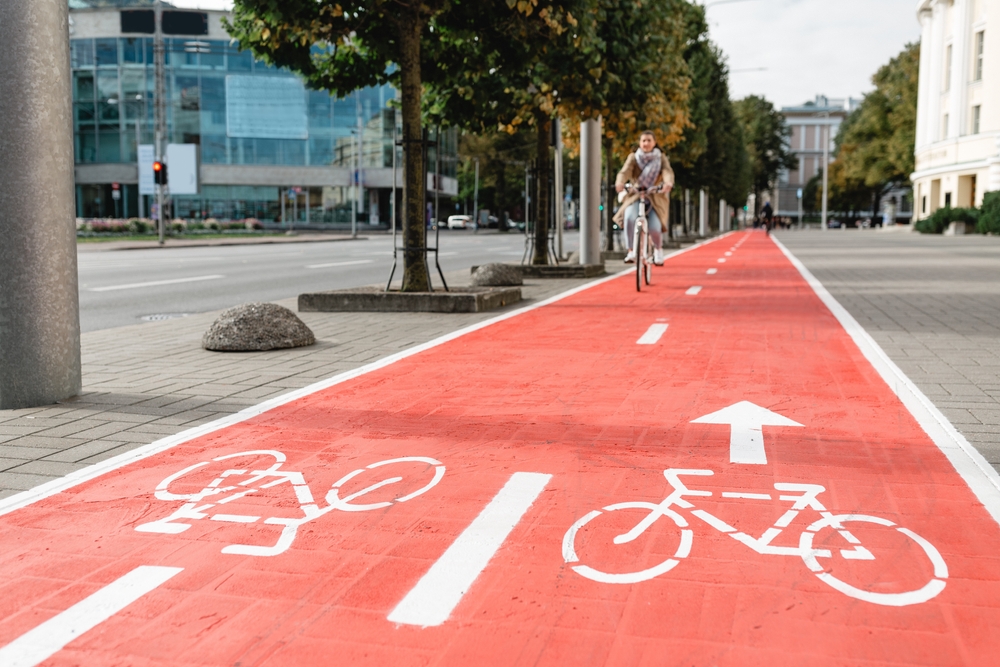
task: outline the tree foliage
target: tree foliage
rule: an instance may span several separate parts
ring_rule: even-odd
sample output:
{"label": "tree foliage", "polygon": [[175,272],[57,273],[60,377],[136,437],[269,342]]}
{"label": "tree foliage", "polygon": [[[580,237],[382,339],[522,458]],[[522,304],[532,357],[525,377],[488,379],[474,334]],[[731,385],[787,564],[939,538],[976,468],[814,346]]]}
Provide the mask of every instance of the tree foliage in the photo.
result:
{"label": "tree foliage", "polygon": [[[787,124],[783,115],[767,99],[755,95],[751,95],[735,103],[736,113],[744,128],[747,151],[751,167],[751,187],[756,194],[771,189],[782,169],[792,169],[797,167],[797,161],[791,152],[790,145],[791,131]],[[757,196],[757,201],[759,206],[761,197]]]}

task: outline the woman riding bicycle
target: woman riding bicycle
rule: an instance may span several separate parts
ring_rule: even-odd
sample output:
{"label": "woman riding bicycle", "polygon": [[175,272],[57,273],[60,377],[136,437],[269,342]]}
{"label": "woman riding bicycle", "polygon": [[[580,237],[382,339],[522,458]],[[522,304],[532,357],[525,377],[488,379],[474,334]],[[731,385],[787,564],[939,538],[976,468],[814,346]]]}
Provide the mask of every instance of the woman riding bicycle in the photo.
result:
{"label": "woman riding bicycle", "polygon": [[[635,223],[638,215],[640,196],[645,196],[651,204],[646,213],[649,233],[654,246],[654,264],[663,265],[662,233],[669,218],[669,194],[674,184],[674,174],[666,157],[656,145],[656,139],[653,132],[648,130],[641,133],[638,150],[630,154],[616,178],[616,190],[621,193],[628,182],[634,186],[625,197],[613,220],[620,225],[624,219],[628,252],[624,262],[631,263],[635,261],[635,253],[632,247]],[[663,185],[661,191],[646,194],[641,192],[658,186]]]}

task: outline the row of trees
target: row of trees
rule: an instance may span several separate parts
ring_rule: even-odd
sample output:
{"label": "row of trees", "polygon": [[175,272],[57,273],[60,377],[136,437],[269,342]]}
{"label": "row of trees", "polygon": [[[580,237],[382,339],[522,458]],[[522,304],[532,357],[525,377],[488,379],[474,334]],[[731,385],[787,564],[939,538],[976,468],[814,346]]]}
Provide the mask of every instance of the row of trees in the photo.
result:
{"label": "row of trees", "polygon": [[[914,154],[920,51],[919,43],[909,44],[871,77],[875,89],[865,95],[861,103],[842,123],[835,138],[835,159],[829,166],[829,209],[846,213],[871,210],[875,214],[880,208],[880,202],[890,190],[908,186],[910,174],[914,171]],[[807,186],[804,196],[812,211],[821,206],[820,175]]]}
{"label": "row of trees", "polygon": [[624,155],[641,129],[655,129],[662,147],[670,152],[681,187],[702,188],[735,202],[754,186],[758,162],[772,159],[768,152],[747,147],[746,126],[755,132],[754,120],[739,119],[755,113],[756,104],[730,103],[725,62],[719,50],[709,41],[703,6],[681,0],[236,0],[228,31],[242,45],[267,62],[296,71],[310,86],[343,96],[361,87],[390,83],[400,91],[404,161],[403,239],[404,253],[403,291],[429,290],[424,252],[425,124],[458,127],[481,138],[518,134],[518,139],[490,141],[493,150],[510,154],[531,152],[535,166],[536,236],[534,263],[547,263],[546,242],[550,220],[551,139],[553,119],[564,117],[573,128],[583,119],[602,116],[609,180],[617,167],[613,156]]}

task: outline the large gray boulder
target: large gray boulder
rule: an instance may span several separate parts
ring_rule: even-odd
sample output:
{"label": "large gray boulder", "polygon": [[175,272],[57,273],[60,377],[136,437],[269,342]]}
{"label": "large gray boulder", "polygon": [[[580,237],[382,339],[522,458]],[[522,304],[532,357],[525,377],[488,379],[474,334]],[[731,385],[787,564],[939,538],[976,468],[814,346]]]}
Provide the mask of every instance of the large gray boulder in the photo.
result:
{"label": "large gray boulder", "polygon": [[207,350],[220,351],[260,351],[307,346],[315,343],[315,337],[312,331],[290,310],[276,304],[266,303],[248,303],[224,311],[203,336],[202,346]]}
{"label": "large gray boulder", "polygon": [[477,267],[471,278],[471,285],[476,286],[518,286],[523,285],[523,280],[521,272],[517,267],[501,263],[491,263]]}

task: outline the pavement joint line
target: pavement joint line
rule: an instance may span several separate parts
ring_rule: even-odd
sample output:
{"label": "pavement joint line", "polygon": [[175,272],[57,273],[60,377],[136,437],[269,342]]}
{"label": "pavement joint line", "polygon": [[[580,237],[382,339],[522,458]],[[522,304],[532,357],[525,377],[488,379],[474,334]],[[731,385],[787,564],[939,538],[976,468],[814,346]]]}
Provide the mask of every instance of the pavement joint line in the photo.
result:
{"label": "pavement joint line", "polygon": [[[215,420],[136,448],[10,496],[0,499],[0,517],[130,464],[144,459],[194,439],[247,420],[280,406],[382,368],[473,332],[552,304],[584,291],[634,272],[634,268],[630,267],[616,273],[591,281],[521,308],[481,321],[442,335],[434,339],[299,389],[283,394]],[[665,261],[728,237],[735,232],[730,231],[720,235],[705,239],[665,255]],[[141,429],[129,429],[130,433]]]}
{"label": "pavement joint line", "polygon": [[853,340],[863,355],[902,402],[998,524],[1000,524],[1000,476],[984,457],[882,349],[878,343],[805,266],[801,261],[776,238],[772,240],[791,262]]}

